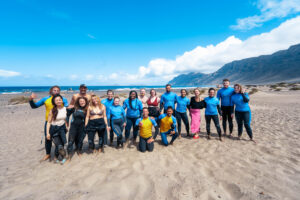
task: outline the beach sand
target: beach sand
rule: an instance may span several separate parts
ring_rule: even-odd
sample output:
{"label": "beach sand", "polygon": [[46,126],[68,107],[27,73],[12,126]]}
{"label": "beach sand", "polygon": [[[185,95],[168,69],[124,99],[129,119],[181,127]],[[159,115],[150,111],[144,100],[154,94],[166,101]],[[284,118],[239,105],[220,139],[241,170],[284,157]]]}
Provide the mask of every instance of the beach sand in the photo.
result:
{"label": "beach sand", "polygon": [[[0,199],[86,199],[188,199],[248,199],[300,199],[300,91],[289,91],[273,92],[266,90],[251,95],[252,125],[254,137],[258,144],[251,143],[244,129],[241,141],[236,140],[237,132],[236,123],[234,119],[234,139],[225,138],[223,142],[218,141],[216,131],[212,123],[212,140],[208,141],[205,137],[205,122],[202,110],[201,138],[197,140],[184,137],[175,141],[173,146],[165,147],[161,145],[159,136],[155,144],[154,153],[140,153],[135,146],[121,150],[106,146],[104,154],[91,154],[85,153],[79,158],[76,154],[70,163],[62,165],[47,161],[40,164],[39,160],[45,155],[44,142],[41,144],[44,122],[45,107],[32,110],[28,104],[12,105],[6,103],[13,95],[0,95],[0,142]],[[84,149],[87,149],[87,138],[85,138]],[[183,136],[185,136],[185,130],[183,126]],[[71,95],[66,95],[70,101]],[[42,93],[39,97],[46,95]]]}

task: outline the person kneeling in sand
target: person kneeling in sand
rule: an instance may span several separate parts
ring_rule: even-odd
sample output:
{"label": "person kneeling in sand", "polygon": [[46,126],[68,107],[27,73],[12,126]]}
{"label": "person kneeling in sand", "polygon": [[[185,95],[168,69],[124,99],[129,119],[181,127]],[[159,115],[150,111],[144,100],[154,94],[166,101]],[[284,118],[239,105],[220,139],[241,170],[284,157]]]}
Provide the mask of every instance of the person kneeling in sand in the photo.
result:
{"label": "person kneeling in sand", "polygon": [[168,146],[167,134],[172,136],[170,143],[172,145],[175,140],[178,136],[178,134],[176,130],[176,118],[172,115],[173,113],[173,109],[170,105],[167,109],[166,113],[162,114],[159,116],[160,124],[160,130],[162,141],[162,143],[166,146]]}
{"label": "person kneeling in sand", "polygon": [[135,125],[140,127],[139,128],[140,132],[139,149],[141,152],[145,152],[147,150],[150,152],[152,152],[154,148],[154,140],[152,134],[152,126],[157,127],[157,124],[154,119],[150,118],[149,116],[149,112],[148,108],[144,107],[143,110],[143,117],[137,120]]}

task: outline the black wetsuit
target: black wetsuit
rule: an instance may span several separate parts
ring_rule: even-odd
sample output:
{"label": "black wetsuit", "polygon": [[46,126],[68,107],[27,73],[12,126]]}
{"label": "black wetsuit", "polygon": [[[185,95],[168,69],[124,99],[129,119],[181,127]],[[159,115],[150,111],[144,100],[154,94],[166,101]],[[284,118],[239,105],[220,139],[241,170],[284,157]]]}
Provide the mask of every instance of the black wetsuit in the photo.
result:
{"label": "black wetsuit", "polygon": [[66,131],[66,126],[64,123],[62,126],[52,125],[51,124],[49,132],[52,140],[55,145],[57,150],[59,151],[55,152],[55,156],[61,161],[64,157],[66,154],[64,147],[67,141],[66,139],[66,135],[67,129]]}
{"label": "black wetsuit", "polygon": [[86,129],[87,129],[88,138],[89,148],[91,149],[95,149],[95,145],[94,140],[96,132],[98,133],[99,139],[99,148],[103,149],[104,144],[106,128],[106,124],[105,123],[104,118],[99,118],[97,119],[89,120],[88,124]]}

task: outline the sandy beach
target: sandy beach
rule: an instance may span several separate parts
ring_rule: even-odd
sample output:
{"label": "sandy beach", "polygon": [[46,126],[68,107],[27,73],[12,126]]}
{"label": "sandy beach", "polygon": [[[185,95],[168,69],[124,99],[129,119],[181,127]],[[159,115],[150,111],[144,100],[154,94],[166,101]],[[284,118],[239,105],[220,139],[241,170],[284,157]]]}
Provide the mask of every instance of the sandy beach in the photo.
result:
{"label": "sandy beach", "polygon": [[[241,141],[236,140],[237,132],[237,127],[234,119],[234,139],[227,138],[222,142],[218,141],[216,129],[212,126],[213,139],[209,141],[206,138],[205,122],[202,110],[201,138],[197,140],[184,137],[175,141],[173,146],[165,147],[160,144],[160,136],[156,139],[154,153],[140,153],[133,145],[123,150],[118,150],[112,147],[105,147],[105,153],[95,154],[84,153],[80,158],[76,154],[70,163],[62,165],[47,161],[40,163],[40,159],[45,155],[44,145],[41,141],[43,135],[44,115],[45,111],[44,107],[32,110],[28,104],[8,105],[8,100],[17,95],[0,95],[0,124],[1,130],[0,137],[1,141],[0,150],[0,199],[8,200],[13,199],[66,199],[70,200],[85,199],[184,199],[188,200],[195,199],[254,199],[279,199],[300,199],[300,91],[270,91],[265,88],[256,93],[251,95],[252,123],[254,138],[258,143],[249,142],[245,129]],[[85,138],[83,149],[87,150],[87,138]],[[39,98],[46,95],[46,93],[38,93]],[[71,100],[71,94],[65,94],[67,98]],[[185,136],[185,130],[183,126],[183,136]],[[208,96],[202,93],[202,97]]]}

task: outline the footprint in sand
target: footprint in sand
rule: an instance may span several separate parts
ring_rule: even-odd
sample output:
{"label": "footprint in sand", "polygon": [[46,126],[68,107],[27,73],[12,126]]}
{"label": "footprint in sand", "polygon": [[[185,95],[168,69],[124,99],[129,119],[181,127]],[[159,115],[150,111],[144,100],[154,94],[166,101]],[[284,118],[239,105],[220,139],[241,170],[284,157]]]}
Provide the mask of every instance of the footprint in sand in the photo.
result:
{"label": "footprint in sand", "polygon": [[231,197],[231,199],[240,199],[243,195],[243,194],[239,186],[235,184],[226,182],[222,182],[221,184],[222,186],[225,190]]}

